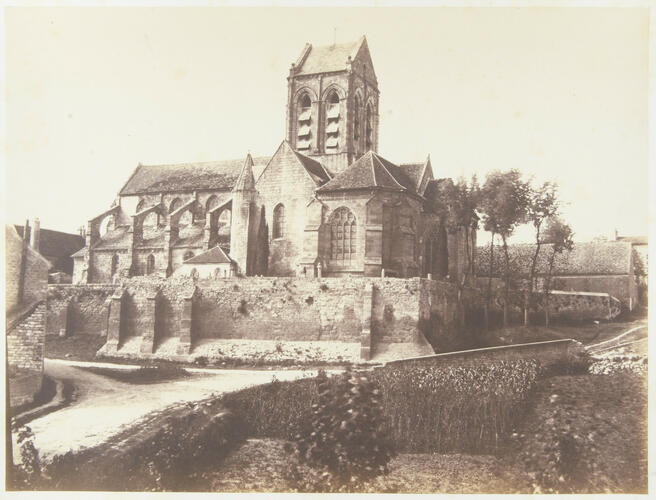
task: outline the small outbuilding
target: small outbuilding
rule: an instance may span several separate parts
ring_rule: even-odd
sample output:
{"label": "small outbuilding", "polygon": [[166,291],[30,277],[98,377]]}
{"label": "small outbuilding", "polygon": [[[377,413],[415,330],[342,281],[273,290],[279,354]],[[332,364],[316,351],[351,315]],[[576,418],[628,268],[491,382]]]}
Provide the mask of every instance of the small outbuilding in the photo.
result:
{"label": "small outbuilding", "polygon": [[222,279],[232,277],[236,271],[236,267],[235,263],[223,250],[220,246],[216,246],[211,249],[185,260],[176,274],[203,279]]}

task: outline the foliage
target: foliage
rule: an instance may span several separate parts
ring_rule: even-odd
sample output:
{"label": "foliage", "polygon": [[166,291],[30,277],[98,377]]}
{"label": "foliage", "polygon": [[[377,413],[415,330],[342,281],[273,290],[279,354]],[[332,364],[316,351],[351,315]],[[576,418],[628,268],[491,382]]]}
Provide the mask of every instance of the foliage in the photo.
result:
{"label": "foliage", "polygon": [[12,430],[17,432],[17,443],[19,447],[21,463],[17,465],[12,465],[11,472],[13,484],[7,486],[17,490],[30,490],[39,488],[43,481],[42,474],[42,463],[38,451],[33,443],[34,435],[29,426],[24,426],[18,427],[12,419]]}
{"label": "foliage", "polygon": [[557,215],[559,208],[559,202],[557,196],[557,185],[552,182],[546,182],[537,187],[530,186],[529,191],[529,199],[527,207],[527,219],[532,224],[535,231],[535,239],[536,243],[534,252],[531,259],[528,288],[526,296],[527,303],[524,306],[524,323],[528,325],[528,308],[533,297],[533,292],[535,288],[536,273],[537,263],[542,242],[541,231],[544,223]]}
{"label": "foliage", "polygon": [[296,453],[300,463],[309,465],[321,473],[311,486],[314,491],[351,491],[364,481],[368,481],[379,475],[387,472],[387,465],[393,454],[391,443],[387,439],[383,431],[383,417],[381,409],[380,393],[375,384],[362,374],[356,374],[349,370],[331,383],[325,376],[321,378],[318,384],[318,400],[312,407],[312,414],[307,427],[296,436]]}
{"label": "foliage", "polygon": [[[507,241],[518,225],[526,222],[530,191],[529,183],[523,180],[521,172],[515,169],[506,172],[494,171],[489,174],[481,191],[481,208],[483,212],[483,218],[484,228],[492,233],[491,250],[491,262],[495,261],[493,257],[494,239],[495,235],[500,235],[502,240],[505,260],[503,272],[504,282],[504,295],[507,303],[509,291],[511,287],[511,273]],[[487,300],[489,304],[491,294],[491,276],[494,270],[490,269],[490,276],[487,289]],[[507,309],[504,306],[504,326],[508,326]]]}
{"label": "foliage", "polygon": [[556,256],[566,251],[571,251],[574,245],[573,238],[573,232],[570,226],[556,217],[551,217],[548,221],[544,232],[543,243],[550,243],[552,251],[549,257],[548,269],[544,281],[543,290],[544,296],[543,301],[545,312],[545,322],[548,327],[549,324],[549,298],[553,285],[553,280],[552,280],[554,264]]}

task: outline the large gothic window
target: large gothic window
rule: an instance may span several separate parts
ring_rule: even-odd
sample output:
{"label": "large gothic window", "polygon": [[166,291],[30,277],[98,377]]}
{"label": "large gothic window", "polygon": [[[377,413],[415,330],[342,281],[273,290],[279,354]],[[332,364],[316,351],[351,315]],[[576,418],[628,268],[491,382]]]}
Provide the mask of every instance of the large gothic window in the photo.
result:
{"label": "large gothic window", "polygon": [[328,96],[326,108],[326,149],[335,149],[338,147],[339,137],[340,100],[337,93],[334,89]]}
{"label": "large gothic window", "polygon": [[299,150],[309,150],[311,141],[311,123],[312,119],[311,100],[307,93],[303,93],[298,101],[297,118],[298,116],[297,132],[297,136],[296,148]]}
{"label": "large gothic window", "polygon": [[372,109],[371,104],[368,104],[366,110],[366,117],[365,124],[366,128],[365,133],[365,149],[368,151],[373,148],[373,113]]}
{"label": "large gothic window", "polygon": [[341,207],[334,212],[330,220],[331,236],[330,245],[332,261],[341,261],[347,264],[355,258],[357,247],[357,225],[355,217],[351,211],[345,207]]}
{"label": "large gothic window", "polygon": [[283,204],[278,204],[275,208],[273,214],[273,231],[272,236],[274,239],[279,238],[283,238],[285,233],[285,208]]}

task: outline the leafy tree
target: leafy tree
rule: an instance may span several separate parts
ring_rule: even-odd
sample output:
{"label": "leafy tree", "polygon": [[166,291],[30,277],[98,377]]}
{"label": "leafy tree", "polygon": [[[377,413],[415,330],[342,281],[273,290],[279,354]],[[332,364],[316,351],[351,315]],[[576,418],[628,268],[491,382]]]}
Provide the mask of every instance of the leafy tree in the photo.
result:
{"label": "leafy tree", "polygon": [[506,172],[494,171],[489,174],[481,191],[481,208],[483,212],[484,229],[492,233],[490,252],[490,278],[488,282],[487,301],[488,308],[491,292],[491,276],[493,272],[494,254],[494,241],[496,234],[501,237],[504,256],[503,280],[504,284],[504,312],[503,316],[504,326],[508,326],[508,309],[511,274],[511,267],[507,241],[517,226],[527,221],[527,209],[529,202],[529,183],[523,180],[521,172],[515,169]]}
{"label": "leafy tree", "polygon": [[552,251],[549,257],[547,273],[545,277],[543,288],[545,317],[545,325],[549,327],[549,303],[552,284],[553,269],[556,256],[573,249],[574,244],[573,239],[573,232],[570,226],[557,217],[552,217],[547,221],[542,242],[544,244],[551,244]]}
{"label": "leafy tree", "polygon": [[542,236],[541,231],[544,224],[550,218],[555,217],[559,209],[559,202],[557,196],[557,185],[552,182],[545,182],[541,186],[535,187],[530,186],[527,210],[527,221],[532,224],[535,231],[535,249],[531,258],[531,262],[528,280],[528,289],[525,295],[524,306],[524,324],[528,325],[528,311],[533,299],[533,292],[536,287],[536,271],[539,254],[542,243]]}

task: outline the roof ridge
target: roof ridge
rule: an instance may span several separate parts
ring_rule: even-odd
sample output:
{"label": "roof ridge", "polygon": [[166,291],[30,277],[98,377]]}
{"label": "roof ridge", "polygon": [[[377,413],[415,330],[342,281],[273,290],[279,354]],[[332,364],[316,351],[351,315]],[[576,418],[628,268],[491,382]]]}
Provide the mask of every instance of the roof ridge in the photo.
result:
{"label": "roof ridge", "polygon": [[[372,152],[372,154],[387,173],[393,180],[402,190],[407,191],[407,189],[403,186],[402,186],[385,166],[383,162],[380,159],[377,154]],[[390,160],[385,160],[388,161]]]}

